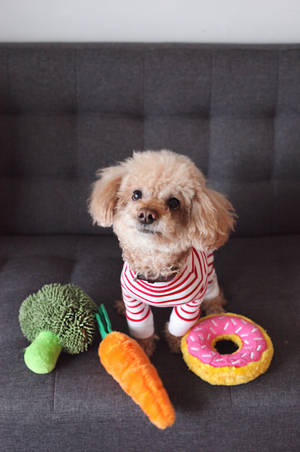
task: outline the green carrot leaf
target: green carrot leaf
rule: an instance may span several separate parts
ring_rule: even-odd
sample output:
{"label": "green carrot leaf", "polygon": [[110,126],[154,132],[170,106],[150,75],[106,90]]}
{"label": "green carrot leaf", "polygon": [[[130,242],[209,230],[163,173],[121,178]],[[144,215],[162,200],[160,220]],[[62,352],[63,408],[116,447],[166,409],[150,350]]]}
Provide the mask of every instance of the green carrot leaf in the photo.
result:
{"label": "green carrot leaf", "polygon": [[110,332],[111,334],[112,330],[112,329],[110,320],[107,312],[103,304],[101,304],[98,309],[97,313],[95,315],[97,321],[100,334],[103,340]]}

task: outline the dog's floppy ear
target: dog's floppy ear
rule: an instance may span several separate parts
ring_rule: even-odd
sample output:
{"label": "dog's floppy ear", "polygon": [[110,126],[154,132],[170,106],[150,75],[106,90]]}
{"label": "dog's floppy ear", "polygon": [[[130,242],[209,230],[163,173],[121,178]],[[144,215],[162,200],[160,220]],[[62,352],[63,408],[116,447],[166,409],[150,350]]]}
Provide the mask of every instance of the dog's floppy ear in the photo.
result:
{"label": "dog's floppy ear", "polygon": [[98,180],[93,185],[91,196],[89,200],[89,212],[93,219],[93,222],[98,224],[99,226],[108,227],[112,226],[113,220],[114,210],[118,199],[117,194],[123,177],[125,173],[125,168],[120,165],[118,166],[114,166],[102,169],[97,172]]}
{"label": "dog's floppy ear", "polygon": [[230,231],[234,230],[235,218],[236,216],[232,204],[220,193],[205,187],[198,188],[192,203],[191,224],[191,230],[193,246],[212,251],[222,246],[228,239]]}

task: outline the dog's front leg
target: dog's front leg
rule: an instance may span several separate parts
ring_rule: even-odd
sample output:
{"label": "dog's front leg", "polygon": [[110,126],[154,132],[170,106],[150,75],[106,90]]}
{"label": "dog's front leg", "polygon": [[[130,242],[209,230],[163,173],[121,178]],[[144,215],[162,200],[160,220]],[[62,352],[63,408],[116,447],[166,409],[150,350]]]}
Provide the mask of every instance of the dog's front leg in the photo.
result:
{"label": "dog's front leg", "polygon": [[[129,327],[130,333],[134,338],[140,345],[149,357],[153,354],[156,348],[156,342],[160,339],[154,332],[154,326],[152,313],[149,306],[148,306],[143,303],[138,303],[134,300],[127,304],[122,300],[116,301],[114,306],[118,314],[122,315],[126,314],[128,326]],[[148,332],[149,336],[145,337]]]}
{"label": "dog's front leg", "polygon": [[180,348],[181,338],[197,321],[200,315],[200,309],[201,299],[199,300],[195,300],[185,304],[174,307],[170,317],[170,321],[166,324],[165,329],[165,335],[171,352],[176,353],[180,353]]}

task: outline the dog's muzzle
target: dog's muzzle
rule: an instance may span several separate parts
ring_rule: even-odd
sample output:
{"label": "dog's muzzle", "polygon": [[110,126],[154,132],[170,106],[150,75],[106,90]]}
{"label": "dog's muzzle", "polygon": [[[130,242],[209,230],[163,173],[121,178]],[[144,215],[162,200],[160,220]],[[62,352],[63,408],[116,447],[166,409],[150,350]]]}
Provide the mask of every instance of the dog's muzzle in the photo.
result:
{"label": "dog's muzzle", "polygon": [[159,216],[158,212],[152,209],[147,208],[143,208],[138,211],[138,222],[142,225],[150,225],[154,223],[154,222],[158,220]]}

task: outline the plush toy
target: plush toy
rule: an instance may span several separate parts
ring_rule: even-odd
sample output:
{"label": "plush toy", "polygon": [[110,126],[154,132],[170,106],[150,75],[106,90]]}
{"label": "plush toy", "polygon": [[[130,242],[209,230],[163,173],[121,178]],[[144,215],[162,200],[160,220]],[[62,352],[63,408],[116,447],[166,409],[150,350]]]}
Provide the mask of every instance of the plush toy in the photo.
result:
{"label": "plush toy", "polygon": [[97,328],[95,314],[97,307],[90,297],[81,289],[71,284],[64,285],[56,284],[44,285],[38,292],[27,297],[23,302],[20,308],[19,315],[19,320],[22,331],[24,335],[32,344],[25,349],[24,360],[28,368],[34,372],[40,374],[45,374],[50,372],[55,368],[56,362],[62,350],[71,354],[76,354],[87,350],[92,341]]}
{"label": "plush toy", "polygon": [[96,315],[102,340],[99,346],[98,353],[101,362],[106,370],[119,384],[122,388],[140,407],[154,425],[161,429],[171,426],[175,420],[175,412],[167,393],[157,372],[142,348],[135,340],[125,334],[116,331],[112,332],[111,325],[106,311],[103,305],[101,305]]}
{"label": "plush toy", "polygon": [[[226,313],[218,315],[210,315],[199,320],[188,332],[181,340],[181,348],[185,362],[192,371],[204,380],[214,385],[236,385],[249,382],[257,377],[267,371],[272,359],[274,350],[271,339],[263,328],[244,316],[230,313]],[[237,350],[232,353],[220,354],[217,349],[219,341],[225,341],[233,341],[236,346]]]}

